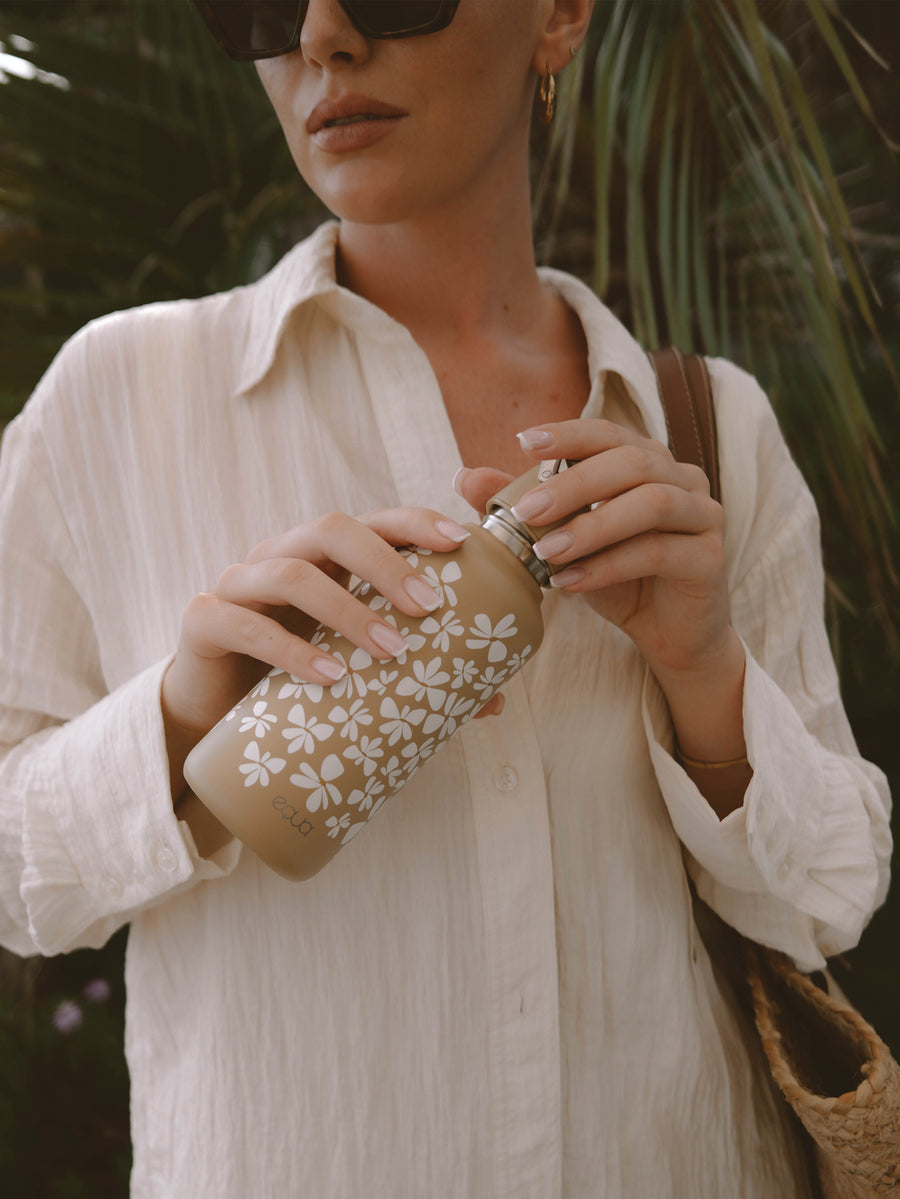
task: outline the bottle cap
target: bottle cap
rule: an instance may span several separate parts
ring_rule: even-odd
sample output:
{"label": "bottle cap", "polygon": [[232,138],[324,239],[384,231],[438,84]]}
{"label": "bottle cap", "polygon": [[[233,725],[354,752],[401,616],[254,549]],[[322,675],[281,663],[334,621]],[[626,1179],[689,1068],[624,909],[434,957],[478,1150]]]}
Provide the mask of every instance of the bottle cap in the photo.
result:
{"label": "bottle cap", "polygon": [[557,521],[535,527],[517,518],[512,511],[513,506],[527,493],[567,467],[568,463],[563,458],[540,463],[496,493],[487,503],[485,516],[481,525],[505,544],[524,564],[540,586],[545,587],[554,573],[562,570],[563,566],[546,563],[533,552],[534,543],[554,529],[559,527],[571,519],[571,514]]}

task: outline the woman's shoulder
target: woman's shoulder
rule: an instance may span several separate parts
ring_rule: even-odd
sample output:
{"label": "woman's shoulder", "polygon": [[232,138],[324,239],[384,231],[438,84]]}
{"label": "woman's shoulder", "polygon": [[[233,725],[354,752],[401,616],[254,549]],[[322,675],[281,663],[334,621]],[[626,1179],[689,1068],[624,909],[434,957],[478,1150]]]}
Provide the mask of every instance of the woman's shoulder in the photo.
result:
{"label": "woman's shoulder", "polygon": [[777,415],[769,396],[755,376],[730,360],[709,356],[706,360],[709,371],[716,411],[720,455],[723,466],[732,476],[742,479],[745,486],[753,484],[754,490],[758,488],[796,490],[805,486],[788,447]]}
{"label": "woman's shoulder", "polygon": [[232,291],[197,299],[157,302],[100,316],[79,329],[58,351],[25,406],[21,419],[42,426],[72,419],[86,419],[95,414],[109,419],[119,409],[154,399],[159,406],[172,391],[171,384],[180,372],[185,381],[200,358],[208,354],[221,370],[235,344],[230,331],[239,328],[240,296]]}
{"label": "woman's shoulder", "polygon": [[198,400],[209,390],[219,393],[239,387],[249,347],[265,335],[281,308],[299,301],[311,290],[310,277],[315,271],[326,274],[324,263],[333,258],[333,230],[326,225],[295,247],[259,279],[199,298],[160,301],[103,315],[86,324],[61,347],[25,408],[34,419],[102,409],[107,416],[118,406],[150,403],[158,410],[170,397],[182,403]]}
{"label": "woman's shoulder", "polygon": [[812,494],[792,456],[771,401],[758,380],[749,372],[724,358],[707,358],[715,403],[723,503],[726,521],[726,551],[730,561],[733,585],[746,576],[753,566],[764,559],[772,545],[787,540],[818,542],[819,531],[818,518]]}

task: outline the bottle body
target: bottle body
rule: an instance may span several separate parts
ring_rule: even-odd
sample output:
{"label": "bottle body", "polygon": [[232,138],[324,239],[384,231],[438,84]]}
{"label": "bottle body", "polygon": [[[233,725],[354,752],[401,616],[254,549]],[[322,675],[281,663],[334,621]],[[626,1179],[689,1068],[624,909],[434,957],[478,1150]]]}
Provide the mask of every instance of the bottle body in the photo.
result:
{"label": "bottle body", "polygon": [[315,875],[422,766],[536,652],[543,636],[540,586],[521,560],[484,527],[471,525],[469,538],[452,554],[415,549],[404,553],[441,596],[441,606],[424,618],[411,618],[397,611],[366,582],[353,592],[401,632],[410,648],[395,659],[381,662],[323,625],[312,640],[346,664],[347,675],[331,686],[306,683],[277,669],[271,672],[197,744],[186,761],[184,775],[192,790],[224,825],[282,877],[299,880]]}

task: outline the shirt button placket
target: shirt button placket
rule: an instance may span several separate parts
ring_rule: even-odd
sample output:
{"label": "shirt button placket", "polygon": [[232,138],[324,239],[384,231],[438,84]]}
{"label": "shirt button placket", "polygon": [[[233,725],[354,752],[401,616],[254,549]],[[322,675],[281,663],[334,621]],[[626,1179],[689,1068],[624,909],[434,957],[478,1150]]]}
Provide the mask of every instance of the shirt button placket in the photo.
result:
{"label": "shirt button placket", "polygon": [[168,843],[163,842],[157,850],[155,857],[156,863],[160,870],[166,873],[171,873],[176,870],[178,864],[178,860],[175,853]]}
{"label": "shirt button placket", "polygon": [[518,785],[518,775],[516,771],[512,766],[505,764],[495,771],[493,778],[494,785],[499,792],[508,793],[516,789]]}

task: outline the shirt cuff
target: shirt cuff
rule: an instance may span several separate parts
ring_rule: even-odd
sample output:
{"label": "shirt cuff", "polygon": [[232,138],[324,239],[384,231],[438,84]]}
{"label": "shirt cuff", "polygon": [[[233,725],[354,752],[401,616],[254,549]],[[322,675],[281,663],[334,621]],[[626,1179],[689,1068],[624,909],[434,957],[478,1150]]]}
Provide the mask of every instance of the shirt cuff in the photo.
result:
{"label": "shirt cuff", "polygon": [[799,939],[804,943],[803,956],[810,960],[812,922],[838,933],[825,935],[829,946],[854,944],[877,901],[878,867],[872,841],[873,828],[860,793],[874,782],[858,773],[866,764],[829,751],[809,733],[790,700],[747,652],[743,707],[744,733],[753,776],[740,807],[720,820],[673,755],[674,740],[670,717],[662,692],[648,669],[642,699],[644,725],[654,769],[675,830],[696,866],[692,869],[700,894],[744,934],[796,953]]}
{"label": "shirt cuff", "polygon": [[52,732],[36,752],[25,776],[22,897],[28,912],[31,935],[40,953],[51,954],[83,945],[100,945],[136,912],[199,881],[225,876],[236,867],[241,845],[233,840],[209,859],[200,858],[187,825],[176,817],[172,803],[167,756],[159,695],[163,675],[171,658],[153,665],[77,717]]}

